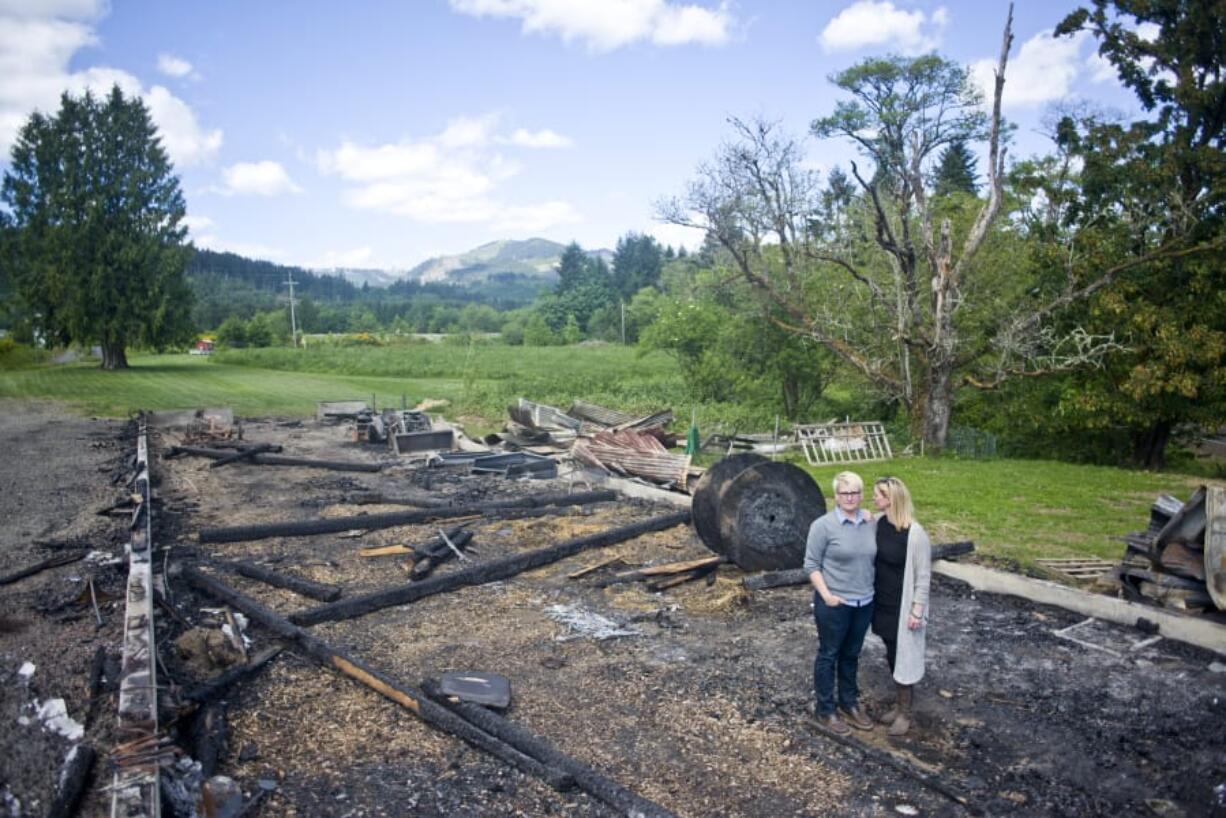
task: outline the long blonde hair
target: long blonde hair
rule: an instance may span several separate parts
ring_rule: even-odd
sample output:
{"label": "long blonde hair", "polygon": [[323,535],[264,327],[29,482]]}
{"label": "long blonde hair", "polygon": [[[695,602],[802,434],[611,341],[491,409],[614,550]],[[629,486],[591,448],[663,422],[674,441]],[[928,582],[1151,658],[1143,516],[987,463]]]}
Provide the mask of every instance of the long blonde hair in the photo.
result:
{"label": "long blonde hair", "polygon": [[885,513],[892,525],[900,531],[911,527],[915,520],[914,510],[911,495],[905,484],[899,478],[893,477],[878,478],[873,487],[882,492],[889,502]]}

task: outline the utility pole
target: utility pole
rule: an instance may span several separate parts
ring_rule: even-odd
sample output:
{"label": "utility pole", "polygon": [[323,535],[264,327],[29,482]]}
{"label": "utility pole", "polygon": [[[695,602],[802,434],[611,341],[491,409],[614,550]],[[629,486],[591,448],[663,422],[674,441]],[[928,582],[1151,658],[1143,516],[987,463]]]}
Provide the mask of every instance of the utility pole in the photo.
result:
{"label": "utility pole", "polygon": [[621,342],[623,346],[626,344],[625,319],[625,305],[624,300],[620,300],[621,332]]}
{"label": "utility pole", "polygon": [[296,318],[294,293],[293,289],[295,282],[292,277],[292,273],[287,272],[287,283],[289,287],[289,298],[291,317],[292,344],[295,349],[297,346],[297,337]]}

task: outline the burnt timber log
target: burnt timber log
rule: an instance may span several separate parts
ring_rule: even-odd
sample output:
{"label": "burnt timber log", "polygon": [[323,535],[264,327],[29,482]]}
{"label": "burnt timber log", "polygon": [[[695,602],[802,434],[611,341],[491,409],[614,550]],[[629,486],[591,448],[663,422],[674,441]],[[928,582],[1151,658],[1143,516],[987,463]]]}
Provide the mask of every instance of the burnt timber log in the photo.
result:
{"label": "burnt timber log", "polygon": [[69,751],[58,777],[53,800],[46,814],[47,818],[69,818],[77,814],[77,807],[86,786],[96,755],[95,751],[88,745],[78,744]]}
{"label": "burnt timber log", "polygon": [[545,741],[500,715],[482,706],[453,699],[443,693],[436,680],[424,680],[421,687],[424,693],[478,728],[500,739],[509,745],[547,765],[563,771],[571,777],[579,788],[625,815],[647,818],[666,818],[673,814],[660,806],[647,800],[575,759],[561,752]]}
{"label": "burnt timber log", "polygon": [[421,495],[390,496],[378,492],[366,492],[346,496],[343,502],[353,505],[401,505],[419,508],[444,508],[452,505],[450,501],[436,497]]}
{"label": "burnt timber log", "polygon": [[[264,453],[259,453],[250,458],[251,462],[262,465],[296,466],[316,468],[337,471],[366,472],[379,472],[382,468],[382,464],[345,461],[332,461],[295,457]],[[169,455],[186,454],[218,460],[232,456],[233,453],[204,447],[175,446],[168,451]]]}
{"label": "burnt timber log", "polygon": [[283,650],[278,644],[260,651],[250,658],[247,663],[232,667],[212,678],[185,690],[181,695],[181,700],[194,704],[203,704],[222,696],[235,684],[255,674]]}
{"label": "burnt timber log", "polygon": [[247,459],[253,458],[257,455],[271,452],[273,447],[272,444],[265,443],[254,445],[240,449],[238,452],[214,461],[210,464],[210,468],[214,469],[241,461]]}
{"label": "burnt timber log", "polygon": [[579,505],[616,499],[616,493],[608,490],[580,493],[547,495],[475,505],[448,508],[349,516],[302,521],[286,521],[245,526],[204,528],[198,533],[200,543],[249,541],[273,537],[307,536],[325,533],[337,533],[355,529],[371,530],[403,525],[419,524],[439,520],[480,515],[488,511],[529,507]]}
{"label": "burnt timber log", "polygon": [[[802,568],[779,571],[767,572],[747,577],[743,580],[743,587],[750,591],[762,590],[777,587],[800,585],[808,583],[810,574]],[[938,544],[932,546],[932,560],[949,559],[964,555],[974,551],[974,544],[971,540]]]}
{"label": "burnt timber log", "polygon": [[565,772],[547,766],[517,750],[431,700],[413,688],[399,683],[387,675],[356,658],[348,655],[286,620],[261,604],[194,567],[186,566],[180,573],[189,584],[208,595],[231,606],[282,638],[292,641],[306,655],[325,667],[330,668],[358,682],[408,710],[428,724],[498,758],[524,772],[542,779],[559,792],[571,788],[574,782]]}
{"label": "burnt timber log", "polygon": [[200,763],[203,776],[207,779],[215,773],[219,761],[225,753],[228,741],[228,732],[226,720],[227,703],[223,701],[212,701],[196,712],[191,720],[188,731],[192,757]]}
{"label": "burnt timber log", "polygon": [[598,581],[594,583],[595,587],[606,587],[616,584],[621,584],[662,577],[668,577],[710,567],[714,568],[726,560],[723,556],[710,557],[658,565],[619,573]]}
{"label": "burnt timber log", "polygon": [[424,552],[415,552],[414,563],[409,576],[415,581],[420,581],[428,577],[437,566],[453,558],[467,546],[473,536],[471,531],[453,529],[454,533],[442,531],[436,546]]}
{"label": "burnt timber log", "polygon": [[331,602],[341,598],[342,590],[339,586],[324,584],[282,573],[248,562],[226,562],[218,561],[213,564],[221,569],[263,582],[269,585],[283,589],[324,602]]}
{"label": "burnt timber log", "polygon": [[298,625],[309,625],[357,617],[385,608],[410,603],[426,597],[468,586],[478,585],[505,579],[588,550],[618,543],[652,532],[665,530],[688,522],[691,513],[687,510],[667,514],[595,534],[572,539],[548,547],[495,559],[448,574],[333,603],[291,615],[289,620]]}
{"label": "burnt timber log", "polygon": [[8,575],[0,576],[0,585],[5,585],[13,583],[51,568],[73,563],[82,559],[86,556],[85,552],[58,555],[18,570]]}
{"label": "burnt timber log", "polygon": [[791,464],[767,461],[755,455],[735,455],[716,464],[700,482],[694,498],[695,527],[708,548],[727,557],[744,570],[769,570],[801,567],[806,539],[812,521],[827,511],[822,491],[807,472]]}

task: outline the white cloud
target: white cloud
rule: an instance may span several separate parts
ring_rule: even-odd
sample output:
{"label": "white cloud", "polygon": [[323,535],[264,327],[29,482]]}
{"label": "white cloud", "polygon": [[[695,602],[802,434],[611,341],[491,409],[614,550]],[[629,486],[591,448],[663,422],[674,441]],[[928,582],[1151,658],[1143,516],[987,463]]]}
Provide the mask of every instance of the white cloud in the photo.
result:
{"label": "white cloud", "polygon": [[302,265],[311,269],[357,268],[373,266],[372,261],[374,257],[372,248],[365,246],[346,250],[329,250],[320,258]]}
{"label": "white cloud", "polygon": [[203,234],[212,227],[214,226],[213,220],[206,216],[192,216],[190,215],[183,218],[182,223],[192,234]]}
{"label": "white cloud", "polygon": [[659,47],[691,44],[722,45],[728,41],[734,20],[723,3],[714,8],[688,3],[681,4],[664,0],[450,0],[451,7],[458,12],[476,17],[496,17],[518,19],[525,34],[545,34],[559,36],[564,42],[581,41],[593,52],[607,52],[639,42],[648,42]]}
{"label": "white cloud", "polygon": [[235,164],[223,170],[225,185],[221,192],[230,195],[254,195],[268,197],[301,192],[301,188],[294,184],[281,164],[274,161],[267,160],[253,163],[244,162]]}
{"label": "white cloud", "polygon": [[159,55],[157,65],[158,70],[163,74],[170,77],[179,78],[187,76],[191,74],[193,69],[192,64],[186,60],[172,55],[163,53]]}
{"label": "white cloud", "polygon": [[264,259],[269,260],[284,259],[287,255],[285,251],[279,248],[255,243],[235,242],[223,240],[212,234],[195,237],[194,242],[197,247],[218,252],[228,252],[254,259]]}
{"label": "white cloud", "polygon": [[[664,223],[656,223],[647,232],[657,240],[660,244],[677,248],[683,247],[688,251],[697,251],[702,247],[706,234],[704,229]],[[699,219],[698,214],[691,214],[694,218]]]}
{"label": "white cloud", "polygon": [[491,226],[496,230],[503,232],[535,233],[558,225],[575,223],[582,220],[570,202],[560,201],[550,201],[533,205],[507,207],[499,211]]}
{"label": "white cloud", "polygon": [[[1082,31],[1070,37],[1054,38],[1050,29],[1040,32],[1024,43],[1015,56],[1011,57],[1006,69],[1004,92],[1002,103],[1005,108],[1032,107],[1067,96],[1081,64],[1080,51],[1088,35]],[[971,67],[972,78],[983,90],[986,101],[991,102],[998,59],[990,58],[976,61]]]}
{"label": "white cloud", "polygon": [[518,147],[533,148],[567,148],[573,146],[573,141],[567,137],[547,128],[534,132],[519,127],[505,141]]}
{"label": "white cloud", "polygon": [[941,6],[928,16],[921,10],[907,11],[897,7],[889,0],[857,0],[837,15],[825,26],[818,38],[824,50],[828,52],[852,50],[868,46],[883,47],[905,54],[919,54],[932,50],[939,44],[942,32],[949,20],[948,10]]}
{"label": "white cloud", "polygon": [[143,96],[171,160],[178,166],[192,165],[213,155],[222,143],[222,131],[201,129],[189,105],[158,85],[146,92],[138,79],[126,71],[105,66],[93,66],[70,73],[69,63],[79,51],[99,43],[91,22],[106,12],[106,3],[83,0],[0,0],[0,153],[7,155],[20,129],[35,110],[50,114],[58,110],[59,96],[66,91],[77,95],[87,90],[104,95],[116,83],[127,96]]}
{"label": "white cloud", "polygon": [[186,103],[161,86],[155,86],[144,96],[151,115],[159,130],[165,148],[177,165],[186,166],[196,164],[216,154],[224,140],[221,129],[203,130],[198,123],[194,113]]}
{"label": "white cloud", "polygon": [[338,176],[352,185],[341,196],[346,207],[390,214],[425,223],[487,223],[501,230],[540,230],[552,225],[570,223],[578,218],[570,204],[556,201],[525,204],[505,203],[498,194],[500,185],[520,174],[521,167],[495,151],[497,144],[520,144],[514,137],[494,136],[496,115],[454,118],[436,135],[415,139],[406,138],[396,143],[370,146],[345,140],[335,149],[317,151],[316,163],[321,172]]}

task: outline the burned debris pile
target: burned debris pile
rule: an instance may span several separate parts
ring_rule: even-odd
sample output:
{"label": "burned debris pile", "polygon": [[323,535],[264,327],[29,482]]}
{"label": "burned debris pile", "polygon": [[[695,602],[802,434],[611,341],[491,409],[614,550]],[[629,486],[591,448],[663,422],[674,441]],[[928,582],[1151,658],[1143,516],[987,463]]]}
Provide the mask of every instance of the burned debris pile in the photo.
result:
{"label": "burned debris pile", "polygon": [[1124,536],[1126,547],[1124,558],[1117,571],[1121,586],[1127,596],[1149,599],[1166,607],[1192,612],[1201,612],[1214,609],[1226,610],[1226,490],[1218,486],[1201,486],[1185,504],[1170,495],[1161,495],[1153,502],[1148,529]]}

